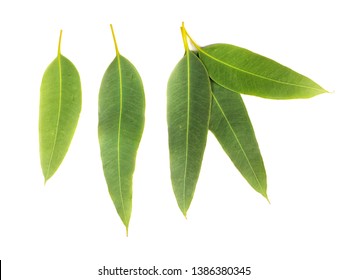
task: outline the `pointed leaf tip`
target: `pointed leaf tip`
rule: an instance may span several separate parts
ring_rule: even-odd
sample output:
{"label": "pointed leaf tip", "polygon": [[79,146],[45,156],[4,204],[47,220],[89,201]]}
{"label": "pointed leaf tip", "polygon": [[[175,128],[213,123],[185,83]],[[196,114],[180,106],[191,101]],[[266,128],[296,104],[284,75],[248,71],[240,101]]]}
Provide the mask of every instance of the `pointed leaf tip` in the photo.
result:
{"label": "pointed leaf tip", "polygon": [[271,202],[267,196],[266,197],[266,198],[269,204],[271,204]]}

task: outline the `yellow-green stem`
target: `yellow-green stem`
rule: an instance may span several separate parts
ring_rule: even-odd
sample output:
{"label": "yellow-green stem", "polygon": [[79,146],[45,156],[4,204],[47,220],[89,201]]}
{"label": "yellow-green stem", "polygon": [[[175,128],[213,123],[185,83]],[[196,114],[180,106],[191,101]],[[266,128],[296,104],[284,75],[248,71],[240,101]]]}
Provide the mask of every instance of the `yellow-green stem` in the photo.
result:
{"label": "yellow-green stem", "polygon": [[185,30],[181,32],[184,32],[186,38],[187,36],[195,48],[199,51],[201,51],[201,48],[199,46],[192,38],[186,30],[184,26],[184,25],[183,23],[181,29]]}
{"label": "yellow-green stem", "polygon": [[113,38],[116,51],[116,55],[117,55],[121,54],[119,52],[118,46],[117,44],[115,35],[114,30],[112,24],[110,24],[110,26]]}
{"label": "yellow-green stem", "polygon": [[58,45],[58,56],[60,56],[61,52],[61,46],[62,34],[62,30],[60,30],[60,33]]}
{"label": "yellow-green stem", "polygon": [[182,22],[181,31],[183,41],[185,50],[187,53],[189,50],[189,48],[187,40],[187,35],[186,30],[184,26],[184,22]]}

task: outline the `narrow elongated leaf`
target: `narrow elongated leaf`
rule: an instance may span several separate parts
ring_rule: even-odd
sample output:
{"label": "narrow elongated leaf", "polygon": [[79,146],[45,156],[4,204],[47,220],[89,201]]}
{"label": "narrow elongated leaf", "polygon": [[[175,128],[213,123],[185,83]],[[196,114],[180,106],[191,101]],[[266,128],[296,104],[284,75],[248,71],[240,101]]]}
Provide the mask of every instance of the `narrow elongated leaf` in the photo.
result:
{"label": "narrow elongated leaf", "polygon": [[243,48],[227,44],[215,44],[198,49],[199,56],[205,65],[212,80],[221,85],[229,89],[238,93],[253,95],[266,98],[277,99],[309,98],[327,91],[310,79],[270,59]]}
{"label": "narrow elongated leaf", "polygon": [[171,75],[168,82],[167,93],[167,116],[169,140],[170,157],[171,177],[172,184],[178,205],[185,217],[192,200],[200,171],[207,138],[210,107],[211,98],[209,78],[205,68],[199,59],[191,51],[187,50],[185,55],[176,66]]}
{"label": "narrow elongated leaf", "polygon": [[75,131],[78,121],[81,108],[81,87],[80,78],[77,70],[73,64],[65,57],[60,52],[61,35],[60,35],[58,51],[58,55],[48,67],[45,71],[43,77],[40,90],[39,134],[41,166],[44,177],[46,181],[55,173],[63,160],[67,152]]}
{"label": "narrow elongated leaf", "polygon": [[213,82],[212,83],[212,94],[213,98],[209,128],[220,143],[226,153],[240,172],[253,188],[267,199],[266,188],[267,190],[266,173],[262,158],[254,132],[253,128],[243,101],[241,95],[224,88]]}
{"label": "narrow elongated leaf", "polygon": [[117,46],[117,55],[107,69],[102,80],[99,95],[99,119],[98,132],[101,156],[104,174],[108,187],[109,192],[118,213],[128,232],[128,228],[132,209],[132,186],[133,174],[135,169],[136,157],[137,152],[144,128],[145,114],[145,99],[143,86],[141,78],[136,69],[131,62],[119,54]]}

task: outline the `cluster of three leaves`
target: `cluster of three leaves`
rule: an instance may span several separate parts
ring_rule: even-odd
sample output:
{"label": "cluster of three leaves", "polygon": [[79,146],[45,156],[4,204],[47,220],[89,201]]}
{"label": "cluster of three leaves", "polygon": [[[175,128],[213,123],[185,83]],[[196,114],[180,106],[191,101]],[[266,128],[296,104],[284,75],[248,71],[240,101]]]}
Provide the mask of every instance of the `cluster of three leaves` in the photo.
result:
{"label": "cluster of three leaves", "polygon": [[[308,98],[327,91],[310,79],[270,59],[239,47],[226,44],[216,44],[204,47],[198,46],[186,31],[183,24],[181,29],[185,50],[185,55],[176,66],[169,79],[167,93],[167,114],[169,134],[171,177],[173,188],[179,208],[185,216],[193,198],[200,171],[209,129],[212,132],[236,167],[252,187],[267,199],[267,184],[266,173],[263,161],[250,119],[240,94],[248,94],[266,98],[280,99]],[[197,50],[192,52],[188,46],[188,38]]]}

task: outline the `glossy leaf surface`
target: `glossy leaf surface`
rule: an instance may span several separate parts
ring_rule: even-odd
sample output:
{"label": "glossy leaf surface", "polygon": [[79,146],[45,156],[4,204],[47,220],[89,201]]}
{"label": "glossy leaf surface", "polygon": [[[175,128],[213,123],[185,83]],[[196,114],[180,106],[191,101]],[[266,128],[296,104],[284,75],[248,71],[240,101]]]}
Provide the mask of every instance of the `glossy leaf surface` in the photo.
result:
{"label": "glossy leaf surface", "polygon": [[207,138],[210,107],[211,102],[210,85],[208,75],[205,68],[199,59],[191,51],[187,50],[185,55],[179,62],[174,69],[168,81],[167,94],[167,116],[169,140],[171,179],[173,188],[179,208],[185,216],[192,200],[200,171]]}
{"label": "glossy leaf surface", "polygon": [[236,93],[224,88],[213,82],[212,83],[212,105],[210,123],[209,127],[223,148],[226,153],[240,172],[253,188],[267,198],[266,190],[267,186],[266,173],[263,161],[250,119],[240,94]]}
{"label": "glossy leaf surface", "polygon": [[81,108],[81,86],[79,74],[75,67],[67,58],[60,54],[60,41],[59,46],[58,55],[48,67],[45,71],[43,77],[40,90],[39,134],[41,166],[44,177],[46,181],[54,174],[62,162],[67,152],[75,131],[78,121]]}
{"label": "glossy leaf surface", "polygon": [[243,48],[227,44],[214,44],[199,49],[199,56],[205,65],[212,80],[221,85],[235,92],[273,99],[284,99],[307,98],[326,92],[327,91],[310,79],[270,59]]}
{"label": "glossy leaf surface", "polygon": [[98,130],[100,149],[103,169],[109,192],[118,213],[128,232],[128,228],[132,209],[132,184],[137,152],[144,128],[145,114],[145,99],[142,81],[140,76],[133,64],[117,52],[117,56],[109,66],[104,75],[101,85],[99,95],[99,121]]}

